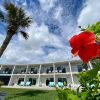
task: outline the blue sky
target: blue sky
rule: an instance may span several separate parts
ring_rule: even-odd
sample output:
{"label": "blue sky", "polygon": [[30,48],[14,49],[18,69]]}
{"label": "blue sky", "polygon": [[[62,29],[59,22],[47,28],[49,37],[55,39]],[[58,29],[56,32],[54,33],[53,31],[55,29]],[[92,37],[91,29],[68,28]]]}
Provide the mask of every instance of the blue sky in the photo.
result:
{"label": "blue sky", "polygon": [[[99,12],[100,6],[100,0],[54,0],[7,0],[8,2],[12,1],[15,5],[20,6],[24,9],[25,9],[26,13],[33,18],[33,22],[29,28],[25,30],[25,31],[29,33],[29,38],[27,41],[22,38],[20,34],[17,35],[19,36],[14,36],[12,40],[8,46],[2,57],[1,59],[0,57],[0,63],[12,63],[10,64],[17,63],[22,63],[20,64],[29,63],[42,63],[47,62],[64,61],[70,59],[71,59],[71,55],[70,51],[71,49],[68,42],[69,38],[71,38],[76,32],[76,35],[79,31],[78,26],[81,25],[82,27],[86,27],[88,24],[95,23],[95,22],[100,20],[100,16]],[[1,45],[5,37],[6,33],[6,24],[4,24],[0,22],[0,45]],[[0,0],[0,10],[5,13],[6,13],[5,10],[2,5],[4,0]]]}

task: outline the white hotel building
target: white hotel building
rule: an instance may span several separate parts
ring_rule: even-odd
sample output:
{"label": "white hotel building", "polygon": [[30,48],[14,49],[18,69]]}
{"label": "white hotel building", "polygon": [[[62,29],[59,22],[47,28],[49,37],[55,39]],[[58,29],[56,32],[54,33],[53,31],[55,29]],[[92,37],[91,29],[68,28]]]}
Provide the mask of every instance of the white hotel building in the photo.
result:
{"label": "white hotel building", "polygon": [[[20,65],[2,65],[1,63],[0,72],[0,80],[4,82],[4,85],[8,86],[12,86],[19,85],[21,81],[25,82],[29,81],[31,82],[31,86],[36,86],[49,87],[49,82],[54,82],[55,86],[58,82],[66,82],[74,87],[80,84],[79,83],[77,76],[78,73],[85,70],[86,69],[82,68],[82,62],[79,60],[72,60],[70,61],[58,62],[52,63],[36,64]],[[91,66],[90,62],[88,65],[87,63],[87,70],[92,69]]]}

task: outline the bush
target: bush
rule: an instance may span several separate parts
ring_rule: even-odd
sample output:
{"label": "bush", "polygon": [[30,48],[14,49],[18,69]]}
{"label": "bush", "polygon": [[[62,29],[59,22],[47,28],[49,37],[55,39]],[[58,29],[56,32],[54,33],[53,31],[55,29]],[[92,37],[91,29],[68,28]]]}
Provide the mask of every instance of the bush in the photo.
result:
{"label": "bush", "polygon": [[4,85],[4,82],[2,81],[0,81],[0,86]]}
{"label": "bush", "polygon": [[64,81],[64,86],[67,86],[67,82]]}
{"label": "bush", "polygon": [[60,89],[56,88],[58,97],[56,100],[80,100],[78,96],[77,96],[75,91],[72,90],[67,88],[65,89]]}

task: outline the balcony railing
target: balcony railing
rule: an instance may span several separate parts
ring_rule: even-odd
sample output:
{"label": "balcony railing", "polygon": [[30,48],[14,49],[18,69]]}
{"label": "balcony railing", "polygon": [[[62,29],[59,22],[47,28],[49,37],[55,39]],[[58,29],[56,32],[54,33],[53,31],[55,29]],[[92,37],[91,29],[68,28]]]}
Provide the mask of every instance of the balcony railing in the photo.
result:
{"label": "balcony railing", "polygon": [[66,73],[66,68],[64,67],[58,67],[55,69],[55,73]]}
{"label": "balcony railing", "polygon": [[25,69],[17,70],[14,71],[14,74],[26,74],[26,67]]}
{"label": "balcony railing", "polygon": [[12,73],[12,69],[11,69],[7,68],[9,69],[4,69],[0,70],[0,74],[11,74]]}
{"label": "balcony railing", "polygon": [[31,70],[26,73],[28,74],[38,74],[38,70],[34,69],[36,70]]}

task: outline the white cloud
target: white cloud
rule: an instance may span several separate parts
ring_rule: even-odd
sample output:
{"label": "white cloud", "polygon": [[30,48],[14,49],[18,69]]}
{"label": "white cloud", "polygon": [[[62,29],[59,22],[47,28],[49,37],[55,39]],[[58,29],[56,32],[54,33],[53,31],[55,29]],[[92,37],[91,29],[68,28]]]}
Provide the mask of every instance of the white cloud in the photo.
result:
{"label": "white cloud", "polygon": [[29,34],[29,39],[27,41],[23,39],[21,35],[19,35],[19,39],[22,43],[23,44],[27,47],[30,48],[35,48],[47,45],[51,45],[57,47],[62,47],[62,44],[60,40],[60,37],[59,37],[55,35],[50,33],[47,26],[45,24],[41,24],[41,26],[39,26],[35,23],[33,23],[29,29],[27,31]]}
{"label": "white cloud", "polygon": [[87,0],[86,3],[86,4],[81,13],[78,20],[78,27],[79,25],[83,27],[84,27],[90,24],[94,23],[98,21],[100,21],[100,10],[99,12],[100,8],[100,0]]}
{"label": "white cloud", "polygon": [[57,21],[61,22],[61,18],[63,18],[61,16],[63,12],[63,8],[60,6],[59,6],[55,8],[54,15],[54,19],[59,20]]}
{"label": "white cloud", "polygon": [[[20,34],[18,37],[19,41],[11,41],[3,55],[1,59],[1,62],[12,63],[33,63],[46,62],[61,61],[68,58],[70,55],[69,51],[70,48],[64,45],[60,38],[60,37],[57,36],[53,34],[48,31],[48,27],[44,24],[41,24],[41,26],[39,26],[35,23],[33,23],[30,28],[26,30],[29,34],[29,38],[28,40],[24,40]],[[45,52],[42,47],[49,45],[47,46],[51,45],[55,47],[60,49],[54,50],[56,51],[51,51],[47,54],[45,54]],[[2,42],[2,38],[0,36],[0,38]]]}
{"label": "white cloud", "polygon": [[53,6],[54,8],[54,2],[55,4],[56,0],[39,0],[41,5],[41,7],[43,10],[48,12]]}
{"label": "white cloud", "polygon": [[64,45],[62,49],[59,49],[55,51],[49,53],[45,58],[45,59],[49,59],[47,60],[51,62],[64,61],[71,57],[70,48],[71,47],[65,46]]}
{"label": "white cloud", "polygon": [[[63,22],[62,24],[62,19],[63,7],[61,5],[55,6],[55,2],[58,0],[39,0],[42,9],[40,15],[35,14],[32,10],[28,10],[28,12],[26,8],[26,10],[28,15],[32,16],[36,16],[36,18],[39,18],[44,19],[39,23],[43,23],[38,25],[35,21],[34,21],[30,28],[26,29],[26,30],[29,34],[29,38],[28,40],[24,40],[21,35],[18,35],[18,40],[14,41],[16,40],[11,41],[9,45],[3,55],[1,59],[0,58],[0,63],[34,63],[49,62],[60,61],[67,60],[71,55],[70,50],[71,48],[63,43],[65,41],[67,41],[72,34],[70,34],[73,30],[73,24],[68,23],[66,26]],[[50,17],[51,15],[55,21],[56,19],[58,23],[58,25],[62,30],[62,36],[55,35],[49,32],[48,26],[44,24],[45,22],[46,17]],[[43,46],[52,46],[59,49],[51,50],[46,54],[46,51],[41,47],[45,47]],[[48,13],[51,9],[52,7],[54,11],[52,11],[53,15],[53,16]],[[3,40],[5,36],[1,37],[0,35],[0,45]],[[46,20],[48,21],[48,20],[52,21],[51,19]],[[44,16],[44,12],[46,13]],[[35,20],[34,18],[33,20]],[[45,16],[46,15],[48,16]],[[39,16],[41,17],[38,17]]]}

